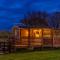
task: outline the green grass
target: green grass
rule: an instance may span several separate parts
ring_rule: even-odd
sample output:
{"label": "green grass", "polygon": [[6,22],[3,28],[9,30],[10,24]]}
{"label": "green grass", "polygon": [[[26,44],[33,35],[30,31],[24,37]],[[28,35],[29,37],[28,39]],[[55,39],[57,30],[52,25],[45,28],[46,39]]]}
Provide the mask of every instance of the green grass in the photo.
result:
{"label": "green grass", "polygon": [[48,50],[42,51],[38,51],[26,52],[13,53],[10,54],[0,55],[0,60],[60,60],[60,49],[58,50],[50,50],[52,51]]}

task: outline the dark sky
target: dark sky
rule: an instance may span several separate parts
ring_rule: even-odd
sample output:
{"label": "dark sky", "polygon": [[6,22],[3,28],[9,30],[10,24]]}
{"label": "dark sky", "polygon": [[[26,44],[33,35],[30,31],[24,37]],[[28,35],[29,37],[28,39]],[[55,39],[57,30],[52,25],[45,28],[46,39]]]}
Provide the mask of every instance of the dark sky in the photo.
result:
{"label": "dark sky", "polygon": [[9,29],[14,25],[19,22],[19,20],[23,18],[26,13],[30,11],[46,11],[50,13],[52,12],[59,11],[60,9],[60,0],[0,0],[0,30],[8,30]]}

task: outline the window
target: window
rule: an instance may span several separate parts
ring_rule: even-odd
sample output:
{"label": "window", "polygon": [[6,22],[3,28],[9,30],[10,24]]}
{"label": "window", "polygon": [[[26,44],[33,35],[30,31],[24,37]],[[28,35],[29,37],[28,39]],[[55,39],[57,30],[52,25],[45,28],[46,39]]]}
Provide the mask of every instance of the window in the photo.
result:
{"label": "window", "polygon": [[51,29],[43,29],[43,37],[50,38],[51,38],[52,34],[51,36]]}
{"label": "window", "polygon": [[40,29],[31,29],[30,32],[30,36],[35,37],[33,38],[38,38],[42,37],[42,30]]}
{"label": "window", "polygon": [[21,37],[28,37],[28,29],[21,29]]}

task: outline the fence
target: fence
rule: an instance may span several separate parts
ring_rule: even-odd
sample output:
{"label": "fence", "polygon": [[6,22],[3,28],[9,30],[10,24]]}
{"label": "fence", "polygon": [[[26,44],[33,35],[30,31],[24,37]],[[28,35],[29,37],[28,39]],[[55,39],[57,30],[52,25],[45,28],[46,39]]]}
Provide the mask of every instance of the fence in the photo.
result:
{"label": "fence", "polygon": [[0,54],[9,53],[14,52],[14,48],[16,48],[14,46],[15,42],[13,41],[15,41],[13,36],[11,35],[13,34],[9,35],[11,34],[6,35],[2,34],[4,35],[0,35]]}
{"label": "fence", "polygon": [[0,41],[0,54],[9,53],[9,42],[7,41]]}

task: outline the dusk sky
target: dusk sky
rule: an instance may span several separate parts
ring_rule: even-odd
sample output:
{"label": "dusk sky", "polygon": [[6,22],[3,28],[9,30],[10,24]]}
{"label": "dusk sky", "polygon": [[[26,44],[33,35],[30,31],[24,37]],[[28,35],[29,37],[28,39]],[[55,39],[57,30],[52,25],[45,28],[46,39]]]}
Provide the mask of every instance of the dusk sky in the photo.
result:
{"label": "dusk sky", "polygon": [[60,11],[60,0],[0,0],[0,30],[8,30],[9,29],[17,23],[18,23],[20,19],[22,19],[27,12],[36,11],[48,11],[46,12],[51,13],[56,11]]}

